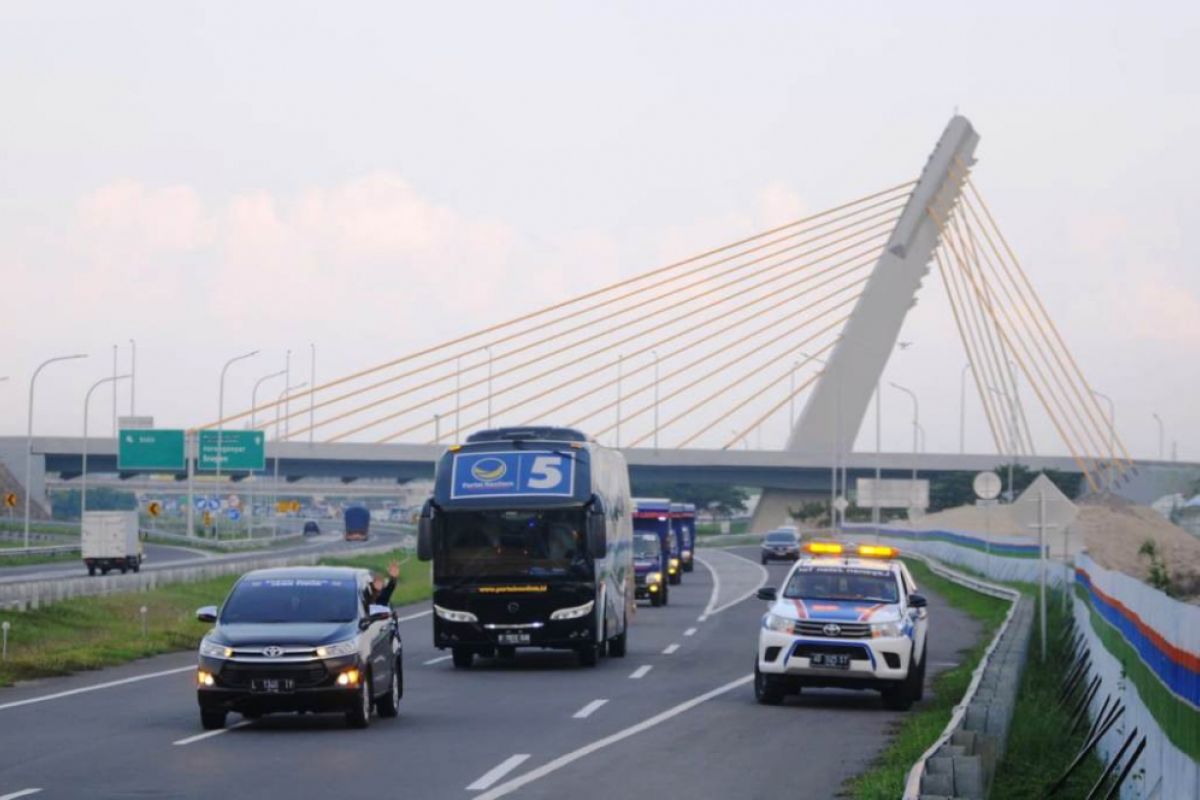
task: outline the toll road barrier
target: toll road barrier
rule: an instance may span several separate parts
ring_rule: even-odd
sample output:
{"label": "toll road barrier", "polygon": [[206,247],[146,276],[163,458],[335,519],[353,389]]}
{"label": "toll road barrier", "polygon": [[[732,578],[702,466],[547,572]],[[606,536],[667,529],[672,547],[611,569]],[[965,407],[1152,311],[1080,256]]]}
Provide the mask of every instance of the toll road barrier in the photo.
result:
{"label": "toll road barrier", "polygon": [[70,577],[13,582],[0,584],[0,610],[29,611],[74,598],[115,594],[145,592],[168,584],[195,582],[244,573],[251,570],[277,567],[313,565],[328,557],[371,555],[389,552],[397,548],[394,542],[355,548],[346,551],[253,557],[120,575]]}

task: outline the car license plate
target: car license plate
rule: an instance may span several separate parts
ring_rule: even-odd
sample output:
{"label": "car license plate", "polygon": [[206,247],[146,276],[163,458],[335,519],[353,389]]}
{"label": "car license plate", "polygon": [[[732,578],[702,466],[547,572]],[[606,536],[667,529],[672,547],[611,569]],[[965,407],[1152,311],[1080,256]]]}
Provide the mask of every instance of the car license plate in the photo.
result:
{"label": "car license plate", "polygon": [[272,678],[256,679],[251,682],[251,687],[252,691],[267,693],[277,693],[294,691],[294,683],[293,679]]}
{"label": "car license plate", "polygon": [[846,654],[814,653],[810,655],[810,664],[814,667],[823,667],[845,669],[850,668],[850,656]]}
{"label": "car license plate", "polygon": [[498,642],[502,645],[512,645],[529,644],[531,640],[529,633],[508,632],[498,634]]}

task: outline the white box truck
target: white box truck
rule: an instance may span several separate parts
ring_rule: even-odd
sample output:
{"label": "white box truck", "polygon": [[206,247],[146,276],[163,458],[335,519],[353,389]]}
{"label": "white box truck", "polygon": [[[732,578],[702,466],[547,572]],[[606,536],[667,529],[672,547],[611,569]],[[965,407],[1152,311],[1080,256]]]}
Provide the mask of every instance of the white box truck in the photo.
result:
{"label": "white box truck", "polygon": [[143,558],[138,526],[138,515],[136,511],[90,511],[84,513],[81,531],[81,555],[90,575],[95,575],[98,569],[103,575],[114,569],[119,569],[123,574],[130,570],[138,573]]}

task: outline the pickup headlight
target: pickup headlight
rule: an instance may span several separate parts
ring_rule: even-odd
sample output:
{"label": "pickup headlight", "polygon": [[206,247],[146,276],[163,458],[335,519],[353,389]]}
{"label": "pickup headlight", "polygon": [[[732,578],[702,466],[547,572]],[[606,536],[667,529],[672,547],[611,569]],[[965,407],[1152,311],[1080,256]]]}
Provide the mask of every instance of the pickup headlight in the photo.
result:
{"label": "pickup headlight", "polygon": [[333,644],[320,646],[316,648],[316,655],[321,658],[333,658],[354,655],[358,653],[358,642],[354,639],[338,642]]}
{"label": "pickup headlight", "polygon": [[465,623],[473,623],[478,622],[477,616],[470,612],[455,610],[444,608],[435,604],[434,607],[435,614],[439,617],[450,622]]}
{"label": "pickup headlight", "polygon": [[550,616],[550,620],[568,620],[580,618],[590,613],[594,606],[594,601],[588,601],[587,603],[574,607],[559,609],[553,612]]}
{"label": "pickup headlight", "polygon": [[772,613],[767,613],[763,619],[763,626],[769,630],[787,634],[792,634],[794,628],[792,620]]}
{"label": "pickup headlight", "polygon": [[891,638],[902,636],[902,631],[900,622],[871,623],[872,638],[878,638],[884,637]]}
{"label": "pickup headlight", "polygon": [[220,659],[224,659],[228,658],[232,655],[233,650],[225,645],[217,644],[206,638],[201,641],[199,648],[199,655],[204,657]]}
{"label": "pickup headlight", "polygon": [[661,572],[651,572],[647,574],[646,579],[647,584],[657,583],[661,583],[662,579],[662,575]]}

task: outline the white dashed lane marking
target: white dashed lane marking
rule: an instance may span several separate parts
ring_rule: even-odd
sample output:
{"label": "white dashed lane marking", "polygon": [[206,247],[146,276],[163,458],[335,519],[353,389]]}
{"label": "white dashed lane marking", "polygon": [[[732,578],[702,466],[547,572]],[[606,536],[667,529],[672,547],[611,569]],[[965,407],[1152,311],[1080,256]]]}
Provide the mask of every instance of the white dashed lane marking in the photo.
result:
{"label": "white dashed lane marking", "polygon": [[607,703],[608,699],[597,699],[587,704],[573,715],[573,719],[584,719],[588,717],[601,707]]}
{"label": "white dashed lane marking", "polygon": [[489,788],[498,781],[529,758],[530,754],[515,754],[499,764],[465,788],[469,791],[483,791]]}
{"label": "white dashed lane marking", "polygon": [[629,677],[631,679],[641,679],[652,669],[652,665],[644,665],[637,668]]}

